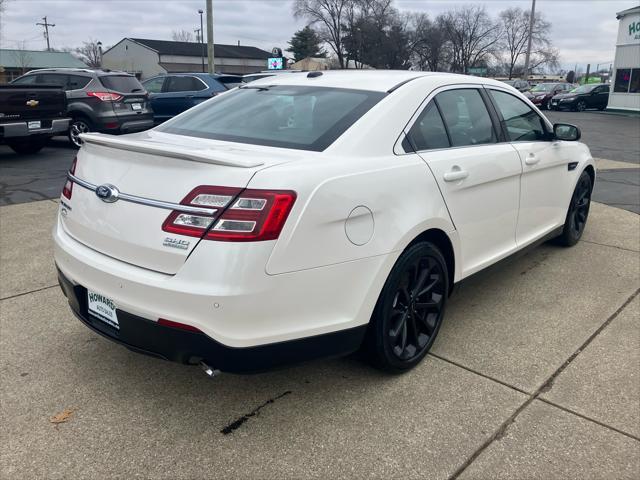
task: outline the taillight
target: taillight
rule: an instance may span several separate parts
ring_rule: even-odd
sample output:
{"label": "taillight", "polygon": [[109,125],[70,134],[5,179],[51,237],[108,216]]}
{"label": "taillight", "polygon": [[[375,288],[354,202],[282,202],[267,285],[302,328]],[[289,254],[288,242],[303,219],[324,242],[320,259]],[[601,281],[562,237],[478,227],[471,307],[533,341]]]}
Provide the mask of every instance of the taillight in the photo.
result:
{"label": "taillight", "polygon": [[122,99],[123,97],[124,96],[116,93],[108,92],[93,92],[91,91],[86,93],[88,96],[95,97],[99,99],[104,102],[109,101],[118,101]]}
{"label": "taillight", "polygon": [[[62,195],[68,199],[71,199],[72,195],[73,186],[73,182],[71,180],[67,179],[63,188]],[[73,161],[69,170],[70,174],[75,174],[76,167],[77,161],[77,157],[75,157]]]}
{"label": "taillight", "polygon": [[290,191],[251,189],[243,189],[224,187],[200,186],[189,193],[181,203],[188,206],[206,208],[213,210],[212,214],[191,213],[172,211],[162,226],[163,230],[171,233],[199,237],[210,240],[239,242],[244,241],[260,241],[277,239],[296,199],[296,192]]}

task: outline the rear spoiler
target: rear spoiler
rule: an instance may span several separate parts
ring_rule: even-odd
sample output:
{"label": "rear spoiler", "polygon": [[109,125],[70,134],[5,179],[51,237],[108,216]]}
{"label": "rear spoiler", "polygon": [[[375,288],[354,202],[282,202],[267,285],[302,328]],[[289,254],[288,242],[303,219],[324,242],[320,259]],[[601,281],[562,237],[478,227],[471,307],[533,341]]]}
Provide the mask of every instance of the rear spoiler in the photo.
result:
{"label": "rear spoiler", "polygon": [[252,159],[242,159],[237,157],[237,153],[232,155],[222,150],[206,149],[189,149],[182,147],[178,148],[167,144],[156,144],[141,140],[131,140],[116,136],[97,133],[86,133],[79,136],[86,143],[99,145],[117,149],[193,161],[213,164],[243,168],[251,168],[263,165],[263,161]]}

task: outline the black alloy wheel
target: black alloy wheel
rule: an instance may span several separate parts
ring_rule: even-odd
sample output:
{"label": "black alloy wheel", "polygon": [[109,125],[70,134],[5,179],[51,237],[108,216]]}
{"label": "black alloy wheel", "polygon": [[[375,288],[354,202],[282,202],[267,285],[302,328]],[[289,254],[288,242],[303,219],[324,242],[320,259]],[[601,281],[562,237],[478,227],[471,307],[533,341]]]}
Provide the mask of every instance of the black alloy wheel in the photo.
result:
{"label": "black alloy wheel", "polygon": [[70,125],[68,136],[73,145],[78,148],[82,147],[83,142],[80,137],[80,134],[84,133],[88,133],[92,131],[91,123],[86,119],[82,117],[78,117],[73,119]]}
{"label": "black alloy wheel", "polygon": [[578,181],[571,199],[562,234],[558,238],[558,242],[565,246],[573,246],[579,241],[584,231],[589,213],[592,190],[593,187],[591,178],[585,170],[581,175]]}
{"label": "black alloy wheel", "polygon": [[428,242],[421,242],[411,247],[401,255],[389,276],[380,296],[372,317],[366,341],[366,346],[372,363],[379,368],[393,372],[401,372],[412,368],[424,358],[434,341],[441,325],[449,290],[449,281],[446,261],[436,246]]}
{"label": "black alloy wheel", "polygon": [[579,100],[576,104],[576,110],[580,112],[584,111],[586,108],[586,102],[583,100]]}

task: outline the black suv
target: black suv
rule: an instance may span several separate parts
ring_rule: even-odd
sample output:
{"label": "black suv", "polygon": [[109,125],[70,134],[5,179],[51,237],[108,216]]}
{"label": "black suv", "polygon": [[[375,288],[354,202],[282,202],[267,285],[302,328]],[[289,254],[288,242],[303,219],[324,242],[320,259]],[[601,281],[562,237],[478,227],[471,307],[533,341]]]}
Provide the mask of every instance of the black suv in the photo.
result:
{"label": "black suv", "polygon": [[11,84],[24,85],[56,85],[65,89],[68,105],[68,115],[72,118],[68,133],[70,141],[77,146],[83,144],[78,135],[91,131],[115,134],[141,131],[153,127],[153,113],[145,89],[135,77],[127,73],[114,71],[66,68],[42,69],[34,70],[14,80]]}

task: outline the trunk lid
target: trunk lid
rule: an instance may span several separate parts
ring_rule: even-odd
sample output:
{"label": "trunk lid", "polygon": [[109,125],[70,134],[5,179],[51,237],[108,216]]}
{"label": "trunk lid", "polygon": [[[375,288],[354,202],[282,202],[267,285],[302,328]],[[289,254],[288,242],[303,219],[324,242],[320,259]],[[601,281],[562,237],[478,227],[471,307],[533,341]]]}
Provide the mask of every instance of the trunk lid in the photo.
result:
{"label": "trunk lid", "polygon": [[[78,154],[75,175],[79,180],[97,186],[108,184],[116,186],[120,193],[156,201],[178,204],[194,188],[201,185],[212,185],[226,187],[246,187],[256,171],[274,165],[293,160],[300,154],[291,151],[188,137],[152,131],[118,137],[100,134],[83,134],[85,144]],[[180,235],[163,231],[162,224],[173,210],[120,199],[110,204],[99,198],[95,192],[76,183],[70,200],[62,196],[61,200],[71,208],[60,219],[67,233],[82,244],[111,257],[141,267],[168,274],[175,274],[199,242],[199,238]]]}

